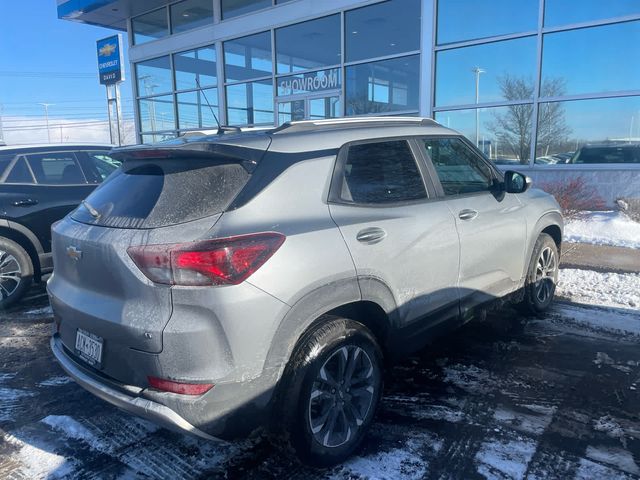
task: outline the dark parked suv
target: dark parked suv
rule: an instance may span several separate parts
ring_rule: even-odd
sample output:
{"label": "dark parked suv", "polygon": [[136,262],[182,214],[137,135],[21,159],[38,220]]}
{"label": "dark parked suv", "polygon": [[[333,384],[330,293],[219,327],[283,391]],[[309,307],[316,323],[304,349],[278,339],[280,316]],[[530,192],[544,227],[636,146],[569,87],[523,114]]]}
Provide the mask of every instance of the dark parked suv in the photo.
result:
{"label": "dark parked suv", "polygon": [[33,280],[39,281],[42,275],[52,271],[51,240],[51,225],[62,218],[72,210],[120,164],[107,156],[111,146],[58,144],[43,146],[0,147],[0,309],[7,307],[19,299]]}
{"label": "dark parked suv", "polygon": [[429,119],[388,117],[294,122],[270,131],[183,138],[166,143],[113,150],[124,164],[77,209],[53,227],[55,272],[47,284],[57,328],[50,345],[61,366],[83,387],[115,405],[169,427],[209,438],[239,436],[265,425],[287,432],[292,445],[306,462],[325,465],[343,460],[358,446],[374,416],[382,390],[382,369],[385,361],[410,353],[429,339],[472,318],[487,302],[510,295],[526,310],[540,314],[550,306],[557,278],[563,218],[553,197],[529,186],[530,180],[513,170],[503,174],[463,137]]}

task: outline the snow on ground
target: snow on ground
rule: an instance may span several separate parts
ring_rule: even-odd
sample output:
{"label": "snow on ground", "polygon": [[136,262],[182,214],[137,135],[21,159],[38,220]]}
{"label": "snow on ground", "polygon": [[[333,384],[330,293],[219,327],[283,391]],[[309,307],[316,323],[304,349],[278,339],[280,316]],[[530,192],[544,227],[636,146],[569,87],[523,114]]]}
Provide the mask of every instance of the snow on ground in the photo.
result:
{"label": "snow on ground", "polygon": [[366,456],[356,456],[345,462],[341,467],[337,467],[337,473],[331,474],[331,479],[358,478],[384,480],[416,480],[424,478],[428,472],[429,465],[421,454],[426,451],[439,452],[443,444],[437,436],[429,433],[414,434],[402,447],[388,451]]}
{"label": "snow on ground", "polygon": [[51,377],[37,384],[40,387],[54,387],[63,385],[74,382],[71,378],[67,376],[62,375],[58,376]]}
{"label": "snow on ground", "polygon": [[565,224],[564,240],[568,242],[576,242],[633,248],[640,249],[640,223],[634,221],[624,213],[617,211],[591,212],[587,211],[582,213],[577,219],[570,220]]}
{"label": "snow on ground", "polygon": [[4,434],[0,438],[8,445],[18,450],[16,461],[17,459],[23,467],[15,478],[48,479],[52,479],[68,477],[74,470],[73,466],[75,462],[53,452],[49,445],[43,445],[41,441],[31,438],[19,439],[9,434]]}
{"label": "snow on ground", "polygon": [[508,479],[523,479],[528,465],[536,450],[537,444],[534,440],[523,437],[505,440],[497,439],[489,440],[483,444],[475,457],[478,467],[478,472],[482,475],[487,478],[497,479],[501,478]]}
{"label": "snow on ground", "polygon": [[561,269],[559,273],[559,281],[557,289],[557,294],[574,302],[601,306],[640,310],[640,273],[634,274],[601,273],[589,270],[569,269]]}
{"label": "snow on ground", "polygon": [[577,305],[567,304],[557,304],[552,307],[551,313],[557,314],[565,321],[569,321],[575,324],[582,325],[595,330],[608,332],[616,334],[628,334],[640,336],[640,315],[632,310],[625,312],[619,309],[610,309],[604,308],[594,311],[593,307],[586,308]]}
{"label": "snow on ground", "polygon": [[29,310],[23,313],[26,315],[33,316],[48,316],[53,315],[53,312],[51,306],[45,306],[47,307],[38,308]]}

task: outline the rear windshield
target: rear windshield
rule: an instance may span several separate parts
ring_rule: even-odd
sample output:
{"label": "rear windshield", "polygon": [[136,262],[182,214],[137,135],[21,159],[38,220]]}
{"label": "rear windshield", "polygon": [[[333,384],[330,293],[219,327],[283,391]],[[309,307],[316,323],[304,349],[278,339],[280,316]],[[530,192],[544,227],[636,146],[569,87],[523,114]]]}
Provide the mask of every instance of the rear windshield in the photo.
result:
{"label": "rear windshield", "polygon": [[198,219],[224,211],[248,181],[249,175],[242,165],[235,163],[226,163],[207,160],[178,159],[153,161],[147,160],[129,161],[117,170],[80,205],[72,214],[73,219],[84,223],[119,228],[147,229],[173,225]]}

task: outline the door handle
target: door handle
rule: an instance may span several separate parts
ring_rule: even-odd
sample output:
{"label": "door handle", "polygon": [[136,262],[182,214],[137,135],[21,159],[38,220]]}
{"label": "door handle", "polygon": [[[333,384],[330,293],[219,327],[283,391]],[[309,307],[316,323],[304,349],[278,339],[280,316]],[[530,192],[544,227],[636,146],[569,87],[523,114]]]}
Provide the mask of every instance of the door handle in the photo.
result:
{"label": "door handle", "polygon": [[377,227],[370,227],[362,230],[357,234],[356,238],[359,242],[367,244],[375,244],[381,242],[386,236],[386,232],[384,229]]}
{"label": "door handle", "polygon": [[17,207],[26,206],[31,206],[36,205],[38,204],[38,200],[32,199],[20,199],[22,200],[17,200],[13,202],[12,203],[13,206],[19,206]]}
{"label": "door handle", "polygon": [[461,220],[471,220],[475,219],[478,215],[478,211],[470,209],[465,209],[460,211],[458,215]]}

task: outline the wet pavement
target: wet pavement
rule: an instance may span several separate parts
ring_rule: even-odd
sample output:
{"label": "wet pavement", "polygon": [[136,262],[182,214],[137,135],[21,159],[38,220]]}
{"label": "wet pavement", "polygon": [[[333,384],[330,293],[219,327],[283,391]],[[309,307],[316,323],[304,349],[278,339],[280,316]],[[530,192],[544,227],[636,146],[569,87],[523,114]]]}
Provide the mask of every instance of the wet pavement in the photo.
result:
{"label": "wet pavement", "polygon": [[52,319],[42,287],[33,289],[26,303],[0,315],[0,479],[58,478],[303,478],[472,479],[476,478],[613,479],[640,478],[640,337],[585,327],[584,317],[614,316],[621,322],[640,322],[640,312],[557,303],[546,318],[526,321],[509,309],[490,315],[485,322],[470,324],[386,372],[385,394],[377,420],[360,453],[342,466],[326,470],[304,468],[260,438],[232,444],[217,444],[167,431],[117,410],[85,392],[66,377],[50,355],[48,341]]}

